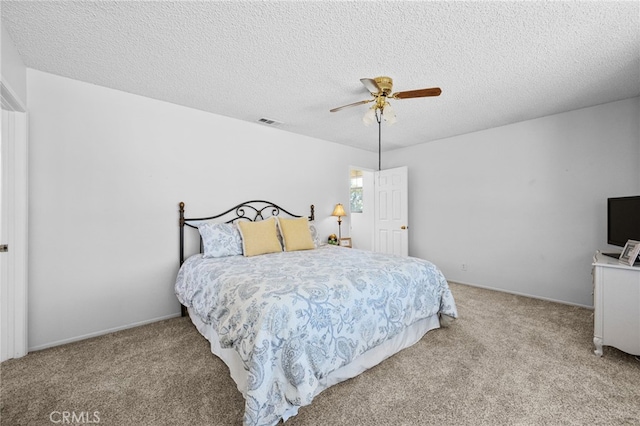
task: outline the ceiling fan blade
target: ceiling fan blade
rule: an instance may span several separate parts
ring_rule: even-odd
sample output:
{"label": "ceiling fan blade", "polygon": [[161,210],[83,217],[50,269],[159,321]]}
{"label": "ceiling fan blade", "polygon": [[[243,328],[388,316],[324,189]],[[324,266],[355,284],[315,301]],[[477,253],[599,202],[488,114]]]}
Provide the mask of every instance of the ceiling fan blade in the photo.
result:
{"label": "ceiling fan blade", "polygon": [[363,78],[359,80],[362,82],[362,83],[369,91],[370,92],[375,95],[379,93],[381,91],[378,85],[375,81],[374,79],[368,78]]}
{"label": "ceiling fan blade", "polygon": [[373,101],[373,99],[369,99],[371,100],[365,100],[350,104],[346,105],[331,109],[330,112],[336,112],[341,110],[347,108],[351,107],[368,103]]}
{"label": "ceiling fan blade", "polygon": [[439,96],[441,93],[441,89],[437,87],[433,88],[420,89],[409,91],[397,92],[392,95],[393,98],[398,99],[402,99],[424,97]]}

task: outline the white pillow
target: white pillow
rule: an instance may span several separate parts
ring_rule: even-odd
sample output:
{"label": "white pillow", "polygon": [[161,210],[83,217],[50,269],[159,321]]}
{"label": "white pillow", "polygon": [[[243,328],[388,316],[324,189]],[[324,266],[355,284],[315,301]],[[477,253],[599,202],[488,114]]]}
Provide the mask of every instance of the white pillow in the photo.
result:
{"label": "white pillow", "polygon": [[310,223],[309,222],[309,227],[313,242],[315,247],[318,248],[321,244],[318,232],[314,224]]}
{"label": "white pillow", "polygon": [[238,255],[242,255],[242,239],[236,225],[225,223],[203,223],[198,226],[198,229],[202,238],[204,251],[203,258],[214,258]]}

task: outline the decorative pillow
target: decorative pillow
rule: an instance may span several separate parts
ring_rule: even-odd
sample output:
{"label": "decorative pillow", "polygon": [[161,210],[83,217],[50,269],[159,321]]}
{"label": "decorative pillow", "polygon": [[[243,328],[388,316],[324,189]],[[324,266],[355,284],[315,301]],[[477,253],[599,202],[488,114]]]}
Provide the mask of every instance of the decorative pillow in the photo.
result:
{"label": "decorative pillow", "polygon": [[307,218],[302,216],[301,218],[291,219],[279,218],[278,221],[279,226],[283,239],[284,251],[292,251],[314,249],[315,247],[312,237]]}
{"label": "decorative pillow", "polygon": [[202,257],[209,258],[214,258],[238,255],[242,255],[242,242],[240,234],[236,226],[226,223],[201,223],[198,227],[203,243],[204,252]]}
{"label": "decorative pillow", "polygon": [[242,245],[243,253],[246,257],[282,251],[282,247],[277,236],[276,223],[276,219],[272,217],[265,220],[254,222],[243,221],[237,223],[242,239]]}

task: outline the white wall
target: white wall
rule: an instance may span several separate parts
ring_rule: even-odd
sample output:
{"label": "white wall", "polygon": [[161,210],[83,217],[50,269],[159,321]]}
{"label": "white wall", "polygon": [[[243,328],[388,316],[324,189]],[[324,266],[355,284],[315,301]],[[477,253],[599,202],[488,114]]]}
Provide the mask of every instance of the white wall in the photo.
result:
{"label": "white wall", "polygon": [[27,94],[26,81],[26,68],[14,45],[12,40],[4,27],[1,30],[1,76],[3,84],[7,87],[22,106],[26,105]]}
{"label": "white wall", "polygon": [[[640,97],[630,99],[541,118],[392,151],[384,154],[384,168],[407,165],[409,169],[410,213],[410,255],[433,260],[450,280],[592,307],[591,259],[597,249],[614,249],[606,245],[606,198],[613,196],[640,195]],[[467,265],[467,271],[461,271],[461,264]]]}
{"label": "white wall", "polygon": [[[188,214],[204,215],[251,198],[269,199],[297,213],[306,213],[309,204],[316,204],[317,221],[323,235],[337,232],[335,218],[329,216],[336,202],[348,203],[348,165],[376,168],[377,155],[368,152],[92,85],[28,69],[27,78],[30,121],[30,229],[29,346],[33,350],[171,316],[180,312],[172,287],[178,264],[177,203],[186,202]],[[384,168],[409,165],[411,254],[433,260],[451,280],[584,305],[592,305],[590,263],[593,251],[605,247],[605,201],[608,196],[640,194],[640,164],[639,97],[384,153]],[[462,262],[469,266],[466,272],[459,270]],[[351,225],[346,217],[343,230]]]}
{"label": "white wall", "polygon": [[179,314],[179,305],[172,290],[178,267],[178,202],[185,201],[188,215],[199,216],[215,213],[249,199],[268,199],[295,213],[307,214],[309,204],[315,204],[317,223],[323,236],[337,231],[335,219],[329,216],[336,202],[348,203],[348,171],[350,163],[374,167],[376,154],[259,125],[244,122],[72,80],[29,69],[27,75],[30,118],[30,238],[29,347],[36,349]]}

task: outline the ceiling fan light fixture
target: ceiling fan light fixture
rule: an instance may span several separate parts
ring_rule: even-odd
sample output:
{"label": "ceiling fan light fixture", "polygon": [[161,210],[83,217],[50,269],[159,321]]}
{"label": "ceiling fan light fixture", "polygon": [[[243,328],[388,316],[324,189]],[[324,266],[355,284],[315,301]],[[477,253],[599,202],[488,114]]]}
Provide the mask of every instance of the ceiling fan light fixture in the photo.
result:
{"label": "ceiling fan light fixture", "polygon": [[367,126],[370,126],[375,120],[376,122],[376,116],[375,112],[376,108],[375,104],[372,108],[368,109],[368,110],[365,114],[362,119],[363,123]]}
{"label": "ceiling fan light fixture", "polygon": [[383,115],[382,115],[384,120],[388,125],[392,125],[396,123],[397,121],[395,110],[393,108],[390,104],[391,103],[386,102],[383,111]]}

